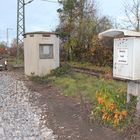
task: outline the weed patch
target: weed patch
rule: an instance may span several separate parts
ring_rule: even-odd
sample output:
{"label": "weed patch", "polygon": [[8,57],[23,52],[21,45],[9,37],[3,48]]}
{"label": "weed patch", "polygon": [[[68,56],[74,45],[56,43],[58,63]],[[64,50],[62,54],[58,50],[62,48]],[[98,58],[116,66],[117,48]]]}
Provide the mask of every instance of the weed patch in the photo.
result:
{"label": "weed patch", "polygon": [[103,125],[111,126],[116,127],[120,129],[123,128],[132,123],[134,115],[135,109],[135,99],[132,98],[132,99],[128,105],[127,106],[126,99],[127,87],[125,82],[118,81],[112,80],[99,79],[95,77],[92,77],[87,75],[76,73],[62,77],[58,77],[54,80],[54,84],[62,89],[63,89],[63,94],[67,96],[77,96],[82,95],[85,101],[89,101],[89,103],[93,105],[92,106],[90,117],[91,120],[98,122]]}
{"label": "weed patch", "polygon": [[71,69],[72,68],[68,65],[66,64],[53,70],[51,72],[50,76],[54,76],[59,77],[69,73],[69,72]]}
{"label": "weed patch", "polygon": [[31,76],[29,77],[31,81],[41,84],[45,84],[49,82],[49,80],[48,76],[42,76],[44,77],[36,76]]}
{"label": "weed patch", "polygon": [[131,97],[131,101],[127,106],[126,99],[126,83],[124,82],[112,80],[106,80],[102,78],[99,79],[95,77],[83,74],[77,73],[69,73],[70,69],[66,66],[67,67],[61,67],[56,69],[52,71],[50,75],[44,76],[45,77],[32,76],[31,79],[32,80],[39,83],[46,83],[50,82],[62,90],[62,92],[65,96],[69,96],[78,97],[81,101],[82,106],[83,104],[88,102],[91,106],[90,111],[90,119],[104,125],[116,127],[121,129],[122,128],[126,127],[133,122],[135,107],[136,99],[132,98]]}

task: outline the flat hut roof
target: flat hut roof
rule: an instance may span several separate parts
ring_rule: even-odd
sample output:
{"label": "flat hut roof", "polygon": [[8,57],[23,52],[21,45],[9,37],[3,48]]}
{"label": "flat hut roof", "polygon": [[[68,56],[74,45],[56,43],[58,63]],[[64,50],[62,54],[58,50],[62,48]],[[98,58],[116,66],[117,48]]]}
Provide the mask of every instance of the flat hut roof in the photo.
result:
{"label": "flat hut roof", "polygon": [[35,32],[28,32],[24,34],[24,36],[27,35],[39,34],[44,35],[56,35],[56,33],[54,32],[48,32],[42,31],[39,31]]}

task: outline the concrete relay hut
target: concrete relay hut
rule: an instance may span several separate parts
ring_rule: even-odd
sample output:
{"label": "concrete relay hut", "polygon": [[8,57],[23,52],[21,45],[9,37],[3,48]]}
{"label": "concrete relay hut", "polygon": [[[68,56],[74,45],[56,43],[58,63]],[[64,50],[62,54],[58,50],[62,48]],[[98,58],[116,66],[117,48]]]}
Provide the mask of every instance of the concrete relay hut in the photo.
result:
{"label": "concrete relay hut", "polygon": [[30,75],[35,75],[42,76],[50,73],[51,70],[56,68],[59,67],[59,38],[54,34],[56,33],[46,32],[29,32],[31,33],[26,33],[24,36],[24,59],[25,75],[32,76]]}

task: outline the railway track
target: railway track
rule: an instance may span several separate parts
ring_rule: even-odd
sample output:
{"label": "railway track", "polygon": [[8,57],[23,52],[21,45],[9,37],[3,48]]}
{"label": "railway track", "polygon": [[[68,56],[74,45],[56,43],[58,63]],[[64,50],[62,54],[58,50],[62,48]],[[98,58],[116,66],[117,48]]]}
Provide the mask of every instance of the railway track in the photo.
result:
{"label": "railway track", "polygon": [[106,79],[113,79],[117,81],[120,81],[127,82],[127,80],[115,78],[113,78],[113,76],[110,72],[110,74],[104,72],[104,71],[90,70],[92,69],[83,68],[73,67],[71,66],[72,71],[85,74],[97,77],[97,78],[104,77]]}
{"label": "railway track", "polygon": [[109,75],[110,78],[109,79],[113,78],[112,77],[112,75],[110,74],[105,73],[105,71],[101,70],[92,69],[86,68],[81,67],[73,66],[67,63],[61,63],[61,67],[62,66],[66,65],[71,68],[72,71],[80,73],[86,74],[97,77],[98,78],[103,76],[103,77],[107,76],[108,77]]}
{"label": "railway track", "polygon": [[75,67],[71,67],[73,71],[86,74],[90,75],[95,76],[98,78],[104,75],[104,73],[102,72],[97,72],[86,69]]}

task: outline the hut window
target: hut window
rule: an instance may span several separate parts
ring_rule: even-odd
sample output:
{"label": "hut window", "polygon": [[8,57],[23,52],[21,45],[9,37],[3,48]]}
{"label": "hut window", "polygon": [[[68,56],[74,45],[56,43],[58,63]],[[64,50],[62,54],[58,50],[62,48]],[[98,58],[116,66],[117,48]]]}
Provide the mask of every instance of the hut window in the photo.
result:
{"label": "hut window", "polygon": [[34,34],[31,34],[30,37],[34,37]]}
{"label": "hut window", "polygon": [[53,59],[53,44],[40,44],[39,47],[39,53],[40,59]]}
{"label": "hut window", "polygon": [[50,37],[50,34],[44,34],[41,36],[46,37]]}

